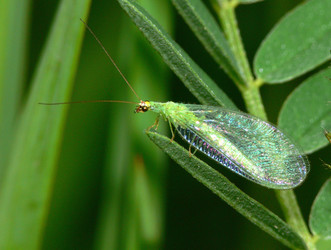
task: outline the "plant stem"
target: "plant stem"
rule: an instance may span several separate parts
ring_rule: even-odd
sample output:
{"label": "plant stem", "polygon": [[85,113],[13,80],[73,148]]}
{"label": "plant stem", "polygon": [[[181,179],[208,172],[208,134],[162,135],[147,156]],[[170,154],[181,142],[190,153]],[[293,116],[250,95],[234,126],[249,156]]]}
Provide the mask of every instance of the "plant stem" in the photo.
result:
{"label": "plant stem", "polygon": [[259,117],[260,118],[267,121],[267,116],[264,108],[259,90],[259,87],[258,87],[251,85],[252,86],[240,88],[243,97],[246,105],[246,107],[249,113]]}
{"label": "plant stem", "polygon": [[312,250],[316,249],[311,236],[302,216],[300,209],[298,204],[293,190],[275,190],[275,192],[282,209],[287,222],[295,230],[296,230],[299,235],[303,238],[307,245],[308,249]]}
{"label": "plant stem", "polygon": [[243,45],[241,38],[240,33],[235,15],[235,8],[239,2],[230,0],[228,1],[220,1],[219,17],[222,23],[223,29],[233,53],[236,59],[244,79],[247,84],[253,82],[253,78]]}
{"label": "plant stem", "polygon": [[[242,94],[248,111],[252,114],[261,118],[262,119],[267,120],[267,118],[260,94],[259,89],[263,82],[261,79],[254,80],[246,55],[242,42],[235,14],[235,8],[238,4],[238,1],[234,0],[223,1],[219,1],[220,7],[218,14],[223,26],[224,31],[238,63],[244,76],[246,82],[245,87],[239,86],[239,88]],[[308,249],[315,249],[311,236],[303,218],[293,190],[288,190],[284,191],[276,190],[276,195],[281,206],[287,222],[291,225],[304,240],[306,242]]]}

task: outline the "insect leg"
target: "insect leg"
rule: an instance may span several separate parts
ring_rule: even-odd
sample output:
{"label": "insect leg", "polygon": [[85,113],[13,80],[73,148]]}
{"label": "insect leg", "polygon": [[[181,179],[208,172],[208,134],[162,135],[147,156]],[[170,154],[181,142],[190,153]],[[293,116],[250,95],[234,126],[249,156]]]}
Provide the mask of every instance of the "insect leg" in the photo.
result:
{"label": "insect leg", "polygon": [[172,136],[171,141],[170,139],[170,143],[172,143],[175,137],[174,131],[173,130],[172,125],[169,119],[168,120],[169,124]]}
{"label": "insect leg", "polygon": [[192,155],[191,150],[192,144],[190,142],[189,149],[189,157],[193,156]]}
{"label": "insect leg", "polygon": [[331,143],[331,134],[328,130],[324,129],[324,134],[328,141]]}
{"label": "insect leg", "polygon": [[198,149],[196,147],[193,153],[194,156],[195,154],[196,153]]}
{"label": "insect leg", "polygon": [[191,143],[190,142],[189,151],[189,157],[190,157],[196,153],[197,152],[197,148],[196,147],[194,151],[192,155],[191,149],[194,142],[197,137],[196,135],[195,135]]}
{"label": "insect leg", "polygon": [[154,123],[154,124],[147,128],[147,131],[151,131],[149,130],[152,129],[154,126],[156,131],[158,128],[160,115],[158,115]]}

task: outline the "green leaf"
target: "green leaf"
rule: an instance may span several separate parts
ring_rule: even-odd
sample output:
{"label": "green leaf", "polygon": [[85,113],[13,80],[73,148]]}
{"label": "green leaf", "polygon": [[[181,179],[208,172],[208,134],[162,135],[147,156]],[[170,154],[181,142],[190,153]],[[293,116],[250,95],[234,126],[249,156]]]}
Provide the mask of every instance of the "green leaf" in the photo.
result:
{"label": "green leaf", "polygon": [[64,124],[67,106],[42,106],[37,102],[45,102],[66,101],[70,96],[82,41],[84,27],[78,19],[86,17],[91,0],[81,0],[69,1],[63,0],[60,4],[46,45],[34,76],[31,90],[18,122],[13,145],[13,150],[10,156],[8,168],[2,187],[0,199],[0,249],[39,249],[42,241],[44,227],[45,227],[56,170],[56,166]]}
{"label": "green leaf", "polygon": [[331,1],[319,0],[306,1],[283,18],[268,35],[261,45],[256,55],[254,62],[254,70],[256,75],[264,81],[270,83],[275,83],[284,82],[294,78],[316,67],[326,61],[330,59],[331,37],[331,20],[330,15]]}
{"label": "green leaf", "polygon": [[160,212],[157,208],[161,208],[159,201],[156,196],[151,180],[146,172],[146,166],[144,162],[144,159],[139,156],[135,156],[134,169],[133,185],[134,191],[134,202],[135,206],[133,207],[134,211],[138,211],[138,221],[141,226],[138,233],[141,234],[141,238],[149,243],[151,246],[160,244],[161,232],[160,221],[162,221]]}
{"label": "green leaf", "polygon": [[315,235],[322,238],[330,238],[331,236],[331,178],[324,183],[324,184],[320,190],[314,201],[310,215],[309,224],[310,224],[310,228],[314,235]]}
{"label": "green leaf", "polygon": [[182,81],[195,97],[203,104],[216,106],[221,105],[229,108],[236,109],[235,105],[233,103],[226,95],[197,64],[193,61],[179,45],[172,40],[172,39],[156,21],[139,5],[135,1],[129,0],[118,0],[123,9],[128,13],[132,20],[143,33],[155,49],[159,52],[163,59],[174,72]]}
{"label": "green leaf", "polygon": [[[159,249],[162,244],[164,225],[164,191],[165,187],[167,156],[151,143],[142,132],[156,121],[153,115],[145,117],[131,115],[133,107],[119,104],[118,108],[112,110],[109,119],[110,123],[108,141],[107,163],[105,172],[107,173],[103,189],[101,212],[95,249]],[[134,89],[139,93],[143,92],[144,96],[152,96],[157,100],[167,99],[170,69],[163,63],[162,59],[137,31],[129,18],[121,18],[120,31],[117,35],[118,45],[114,50],[121,56],[118,62],[121,69],[130,73],[126,76]],[[164,27],[170,32],[172,31],[173,16],[171,3],[167,1],[161,1],[139,0],[141,4],[157,17]],[[132,96],[132,92],[127,88],[123,89],[123,82],[121,78],[118,84],[112,81],[112,89],[116,87],[122,95],[120,99],[127,100]],[[127,237],[130,232],[135,237]],[[161,131],[165,130],[164,126],[160,126]],[[121,10],[121,14],[126,14]]]}
{"label": "green leaf", "polygon": [[330,238],[326,239],[322,238],[321,238],[317,239],[317,240],[315,244],[317,250],[322,250],[331,249],[331,240]]}
{"label": "green leaf", "polygon": [[301,146],[305,153],[311,153],[327,145],[328,141],[325,137],[323,128],[331,125],[331,107],[330,103],[331,83],[329,79],[331,75],[331,69],[326,69],[314,75],[306,80],[298,87],[292,93],[285,102],[281,110],[278,121],[278,124],[281,129],[289,135]]}
{"label": "green leaf", "polygon": [[155,132],[146,131],[147,134],[152,141],[175,161],[195,178],[245,217],[263,230],[289,247],[294,248],[305,249],[305,244],[300,236],[293,231],[289,226],[276,215],[259,203],[244,193],[239,189],[220,173],[194,156],[190,157],[189,152],[175,142],[171,142],[170,139]]}
{"label": "green leaf", "polygon": [[206,49],[214,59],[236,83],[240,84],[244,84],[244,82],[240,72],[240,70],[236,63],[235,58],[227,41],[224,35],[219,26],[211,14],[205,6],[200,0],[171,0],[176,7],[187,23],[199,39]]}
{"label": "green leaf", "polygon": [[0,133],[1,137],[0,142],[0,184],[6,167],[10,148],[12,141],[14,124],[16,116],[18,112],[18,106],[20,102],[22,86],[24,81],[24,72],[27,42],[28,18],[30,0],[5,0],[0,2]]}

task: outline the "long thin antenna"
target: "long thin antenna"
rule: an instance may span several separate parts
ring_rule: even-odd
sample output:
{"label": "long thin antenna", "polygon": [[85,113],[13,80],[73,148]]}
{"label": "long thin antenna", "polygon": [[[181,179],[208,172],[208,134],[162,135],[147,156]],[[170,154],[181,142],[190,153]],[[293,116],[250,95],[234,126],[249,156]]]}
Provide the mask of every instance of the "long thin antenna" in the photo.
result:
{"label": "long thin antenna", "polygon": [[137,94],[134,90],[129,82],[120,70],[116,63],[115,62],[106,49],[101,42],[97,37],[95,34],[87,24],[86,22],[85,22],[80,18],[81,21],[99,44],[103,50],[106,54],[107,56],[115,67],[125,81],[132,91],[141,102],[142,100]]}
{"label": "long thin antenna", "polygon": [[69,104],[73,104],[90,103],[121,103],[136,104],[140,104],[138,103],[126,101],[114,100],[92,100],[90,101],[79,101],[67,102],[51,103],[40,103],[38,104],[45,105],[56,105]]}

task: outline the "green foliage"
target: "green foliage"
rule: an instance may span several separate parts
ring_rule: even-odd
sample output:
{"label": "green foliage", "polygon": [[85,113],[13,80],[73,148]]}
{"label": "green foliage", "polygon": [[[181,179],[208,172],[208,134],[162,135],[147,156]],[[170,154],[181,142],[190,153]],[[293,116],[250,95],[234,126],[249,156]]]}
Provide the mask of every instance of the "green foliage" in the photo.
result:
{"label": "green foliage", "polygon": [[233,80],[235,82],[239,84],[243,84],[243,82],[239,67],[236,63],[234,56],[226,39],[222,31],[217,23],[211,14],[202,2],[198,0],[172,0],[179,12],[183,17],[195,34],[199,39],[204,46],[217,63],[226,71]]}
{"label": "green foliage", "polygon": [[170,139],[154,132],[146,131],[147,134],[151,140],[175,161],[196,179],[200,182],[244,216],[265,231],[289,247],[299,249],[305,249],[305,244],[299,235],[290,227],[276,215],[259,203],[244,193],[217,171],[205,163],[194,156],[190,156],[188,151],[176,143],[175,142],[171,143]]}
{"label": "green foliage", "polygon": [[[47,2],[47,8],[42,5],[31,5],[31,1],[5,0],[0,3],[0,249],[7,249],[136,249],[171,248],[196,247],[197,238],[207,248],[221,248],[212,244],[219,238],[229,241],[224,247],[246,248],[247,242],[273,249],[277,242],[267,238],[262,243],[263,234],[248,223],[241,221],[220,203],[207,203],[214,197],[198,196],[197,188],[184,177],[170,182],[165,196],[166,167],[165,156],[153,143],[159,147],[192,176],[250,221],[285,246],[298,249],[330,249],[330,179],[325,183],[316,197],[310,215],[310,233],[301,213],[293,191],[276,191],[286,222],[276,214],[269,190],[258,186],[241,180],[239,189],[221,174],[176,143],[161,135],[165,130],[161,124],[158,133],[147,130],[148,140],[142,131],[152,124],[156,117],[145,115],[132,118],[130,106],[111,104],[60,106],[40,106],[38,102],[60,102],[70,100],[77,68],[77,88],[72,96],[73,101],[103,99],[136,101],[115,70],[110,68],[103,53],[99,53],[96,42],[90,37],[79,61],[84,27],[78,18],[87,20],[90,0],[61,1],[48,30],[54,1]],[[221,67],[238,88],[251,114],[267,119],[259,89],[264,84],[264,93],[272,91],[273,102],[280,98],[273,91],[284,86],[269,87],[266,83],[280,83],[299,77],[302,83],[294,89],[282,106],[278,119],[280,127],[300,144],[306,153],[315,152],[329,144],[323,134],[323,129],[331,130],[330,69],[314,69],[330,59],[330,0],[307,0],[294,9],[276,24],[255,53],[251,51],[248,55],[254,55],[254,77],[239,33],[255,35],[262,26],[257,27],[244,18],[244,13],[255,0],[212,0],[220,26],[204,0],[172,0],[173,4],[206,50],[217,64],[216,68]],[[175,18],[171,14],[168,1],[131,0],[105,1],[106,8],[97,0],[90,20],[93,30],[101,28],[97,32],[141,98],[159,101],[169,100],[170,85],[165,66],[160,61],[161,57],[200,103],[237,109],[233,101],[237,99],[226,78],[219,80],[221,74],[211,77],[204,71],[213,72],[205,57],[198,53],[196,48],[186,52],[168,34]],[[319,159],[313,165],[308,181],[296,190],[305,215],[317,187],[321,186],[327,176],[318,165]],[[120,19],[125,11],[153,46],[147,45],[138,32],[128,23],[129,17]],[[191,223],[208,224],[206,232],[200,228],[193,239]],[[279,4],[264,1],[255,8],[260,9]],[[180,176],[175,167],[170,169],[170,177]],[[238,24],[242,19],[248,25],[240,32]],[[178,96],[186,102],[185,93],[178,90]],[[216,217],[209,224],[205,220],[211,215]],[[179,39],[184,39],[185,33],[179,30]],[[47,35],[45,46],[39,41]],[[265,198],[265,206],[256,201]],[[163,220],[167,204],[167,222]],[[263,12],[259,12],[258,19],[263,18]],[[329,156],[329,149],[324,149],[325,155]],[[152,46],[161,56],[152,52]],[[178,193],[180,199],[171,198]],[[277,109],[275,105],[266,110]],[[196,205],[188,207],[190,201]],[[310,71],[309,77],[303,74]]]}
{"label": "green foliage", "polygon": [[161,55],[163,59],[174,72],[183,82],[186,86],[199,101],[204,104],[225,106],[231,108],[235,108],[235,106],[232,102],[226,95],[198,65],[179,47],[156,21],[135,1],[124,1],[119,1],[119,3],[145,35],[146,37],[154,47]]}
{"label": "green foliage", "polygon": [[330,59],[330,54],[331,42],[330,38],[331,30],[331,22],[329,10],[331,7],[331,1],[319,0],[315,0],[306,2],[292,11],[276,25],[266,38],[260,47],[256,55],[254,63],[254,70],[256,75],[264,81],[270,83],[276,83],[288,81],[314,68],[324,62]]}
{"label": "green foliage", "polygon": [[311,153],[325,146],[329,143],[325,138],[323,128],[331,123],[331,105],[327,104],[330,99],[331,88],[331,84],[328,78],[331,74],[331,69],[326,69],[315,74],[304,81],[303,81],[301,85],[295,89],[285,102],[280,113],[278,123],[280,128],[288,134],[299,143],[299,144],[306,153]]}
{"label": "green foliage", "polygon": [[12,150],[9,157],[9,161],[5,177],[1,186],[0,209],[0,249],[36,249],[41,245],[46,216],[49,208],[52,186],[55,176],[56,166],[63,130],[63,123],[65,118],[67,107],[63,107],[59,109],[49,109],[44,106],[38,105],[38,102],[45,101],[65,100],[70,96],[75,70],[77,66],[79,53],[84,29],[79,23],[71,21],[86,16],[90,1],[73,2],[63,1],[59,8],[53,27],[50,33],[48,42],[44,50],[33,79],[31,92],[18,120],[17,128],[15,132]]}
{"label": "green foliage", "polygon": [[331,201],[331,179],[330,179],[326,181],[326,182],[322,187],[318,194],[317,195],[312,207],[309,223],[312,231],[315,236],[326,239],[331,237],[331,211],[330,207]]}
{"label": "green foliage", "polygon": [[[282,82],[293,78],[315,67],[330,57],[326,52],[331,45],[327,36],[331,23],[327,11],[329,2],[315,1],[304,4],[296,9],[273,29],[258,51],[255,61],[255,73],[260,79],[255,81],[252,77],[235,19],[234,9],[237,1],[219,1],[219,16],[229,43],[225,41],[223,33],[216,28],[212,17],[200,1],[173,1],[178,9],[207,50],[214,58],[236,82],[242,92],[249,110],[253,111],[256,116],[265,117],[259,96],[254,94],[263,82]],[[331,111],[325,104],[329,91],[328,81],[325,77],[329,72],[318,74],[302,85],[303,91],[297,90],[285,105],[280,120],[281,127],[294,137],[307,152],[311,152],[327,144],[319,138],[317,143],[311,143],[311,138],[315,137],[317,128],[323,123],[329,122],[328,117]],[[157,50],[175,73],[180,76],[179,72],[185,72],[182,68],[182,64],[169,60],[169,56],[177,53],[169,53],[169,49],[162,48],[164,44],[169,44],[170,39],[162,30],[155,20],[140,6],[136,2],[129,0],[118,0],[122,6],[146,37]],[[177,162],[213,192],[218,193],[217,187],[224,186],[231,190],[232,184],[226,183],[218,186],[215,177],[196,170],[206,171],[210,168],[202,163],[184,161],[184,155],[180,154],[174,143],[170,146],[156,134],[148,133],[151,139]],[[311,237],[301,215],[293,191],[277,191],[278,197],[289,223],[305,241],[308,248],[314,248]],[[216,102],[206,100],[204,92],[197,92],[195,86],[187,83],[181,78],[194,95],[204,104],[212,105]],[[251,213],[256,213],[257,217],[253,218],[242,212],[246,217],[254,223],[259,224],[265,231],[270,232],[262,221],[262,212],[251,209]],[[192,66],[191,59],[176,45],[172,41],[169,47],[175,47]],[[234,204],[237,197],[219,195],[220,197],[230,204]],[[299,246],[287,238],[286,244],[301,248],[305,248],[303,244]],[[244,77],[246,88],[240,87],[239,75]],[[273,236],[284,243],[284,239],[279,237],[280,234],[289,234],[284,231],[281,233]],[[201,89],[205,90],[209,84],[203,84],[200,80]],[[299,117],[296,124],[291,122],[295,116]],[[309,102],[309,110],[303,104]],[[309,12],[320,13],[317,17]],[[253,109],[252,106],[260,106],[260,109]],[[241,199],[246,206],[250,203]],[[215,34],[220,38],[217,44]],[[244,205],[233,207],[241,212],[238,208]],[[314,85],[307,89],[306,85]],[[225,101],[217,103],[224,105]],[[202,81],[208,79],[203,76]],[[234,57],[237,63],[232,62]],[[305,115],[308,110],[309,117]],[[162,34],[163,39],[158,39]],[[317,98],[319,102],[313,102]],[[307,117],[311,122],[307,123]],[[239,69],[234,65],[239,65]],[[244,72],[239,74],[234,72]],[[324,106],[320,108],[322,102]],[[302,28],[294,28],[298,26]]]}
{"label": "green foliage", "polygon": [[0,184],[1,182],[1,177],[6,169],[10,146],[12,141],[13,128],[15,123],[15,117],[17,114],[23,86],[25,58],[26,43],[27,37],[26,31],[28,24],[28,16],[30,1],[28,0],[17,0],[15,1],[1,1],[0,4],[0,132],[1,136],[0,145]]}
{"label": "green foliage", "polygon": [[[166,163],[164,154],[160,151],[150,142],[146,143],[146,137],[143,131],[154,122],[154,117],[131,116],[133,107],[122,105],[111,112],[109,119],[109,146],[107,150],[104,187],[105,191],[102,200],[101,212],[98,218],[98,233],[95,242],[95,249],[124,249],[159,248],[163,237],[164,191],[164,180]],[[134,27],[130,27],[130,20],[124,20],[118,35],[119,42],[116,47],[119,55],[112,54],[112,56],[118,58],[121,70],[126,72],[126,77],[141,98],[154,97],[161,99],[167,99],[167,90],[168,70],[159,57],[148,44],[143,43],[139,33],[135,31]],[[172,24],[170,4],[163,2],[147,0],[145,6],[154,15],[163,17],[160,21],[169,33],[172,29]],[[119,93],[114,94],[113,98],[118,98],[125,88],[121,79],[119,79]],[[127,88],[122,100],[129,100],[133,96],[131,91]],[[160,131],[166,132],[161,126]],[[117,51],[111,47],[110,51]]]}

